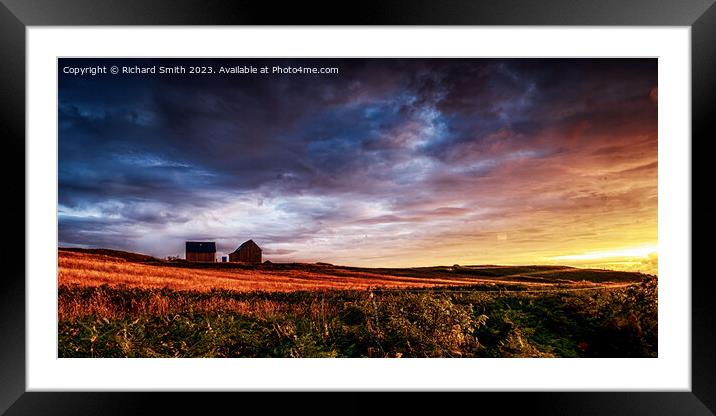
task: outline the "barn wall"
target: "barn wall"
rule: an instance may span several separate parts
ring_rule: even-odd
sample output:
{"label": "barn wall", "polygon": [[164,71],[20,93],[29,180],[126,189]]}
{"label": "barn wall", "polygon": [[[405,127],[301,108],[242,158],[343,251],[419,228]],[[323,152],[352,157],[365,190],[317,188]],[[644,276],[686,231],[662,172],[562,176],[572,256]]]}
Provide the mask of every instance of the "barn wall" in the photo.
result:
{"label": "barn wall", "polygon": [[229,257],[231,262],[240,262],[257,263],[261,263],[262,259],[262,253],[261,249],[256,247],[248,246],[240,249],[233,253],[230,253]]}
{"label": "barn wall", "polygon": [[187,252],[186,254],[186,258],[188,261],[203,262],[214,262],[215,260],[215,253],[203,253]]}

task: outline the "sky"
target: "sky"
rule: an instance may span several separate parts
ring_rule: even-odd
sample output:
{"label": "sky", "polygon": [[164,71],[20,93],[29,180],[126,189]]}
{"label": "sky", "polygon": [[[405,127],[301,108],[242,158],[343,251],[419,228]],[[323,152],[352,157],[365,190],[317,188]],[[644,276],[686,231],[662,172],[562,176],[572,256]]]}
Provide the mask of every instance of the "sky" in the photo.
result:
{"label": "sky", "polygon": [[[252,238],[271,262],[316,262],[373,267],[490,264],[559,264],[657,273],[657,143],[657,59],[362,59],[59,59],[58,228],[60,247],[98,247],[133,251],[161,257],[184,256],[184,241],[216,241],[220,257]],[[211,66],[214,74],[71,74],[63,68]],[[235,66],[337,68],[337,73],[222,74],[218,68]]]}

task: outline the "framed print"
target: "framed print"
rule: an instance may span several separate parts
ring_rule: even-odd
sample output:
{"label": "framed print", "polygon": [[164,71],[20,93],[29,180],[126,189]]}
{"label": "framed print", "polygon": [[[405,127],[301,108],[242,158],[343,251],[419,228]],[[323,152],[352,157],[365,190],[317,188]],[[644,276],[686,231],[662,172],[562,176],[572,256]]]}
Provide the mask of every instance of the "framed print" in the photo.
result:
{"label": "framed print", "polygon": [[[539,8],[522,1],[488,7],[470,2],[361,5],[350,17],[336,11],[208,3],[100,4],[3,1],[1,75],[8,154],[5,170],[11,197],[25,202],[6,205],[10,213],[23,217],[22,262],[9,256],[3,296],[2,411],[11,414],[141,413],[151,408],[195,413],[249,399],[245,392],[332,392],[340,411],[367,412],[375,407],[373,392],[469,392],[458,399],[411,394],[385,410],[444,409],[477,401],[511,413],[624,414],[714,414],[713,310],[708,279],[692,275],[692,136],[704,134],[713,94],[712,63],[716,9],[710,2],[609,4],[557,2]],[[309,406],[317,399],[312,394],[268,402],[281,412]]]}

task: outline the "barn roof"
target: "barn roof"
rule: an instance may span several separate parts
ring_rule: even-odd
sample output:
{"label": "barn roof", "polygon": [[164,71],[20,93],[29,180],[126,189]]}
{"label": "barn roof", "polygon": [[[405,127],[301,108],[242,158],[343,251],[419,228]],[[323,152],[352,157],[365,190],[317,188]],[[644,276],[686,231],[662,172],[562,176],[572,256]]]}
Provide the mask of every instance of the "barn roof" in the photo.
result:
{"label": "barn roof", "polygon": [[261,250],[259,246],[252,240],[248,240],[240,245],[235,251],[236,252],[242,249],[243,248],[250,247],[254,247],[259,249],[260,250]]}
{"label": "barn roof", "polygon": [[216,253],[216,246],[215,242],[192,242],[186,241],[186,252],[203,253]]}

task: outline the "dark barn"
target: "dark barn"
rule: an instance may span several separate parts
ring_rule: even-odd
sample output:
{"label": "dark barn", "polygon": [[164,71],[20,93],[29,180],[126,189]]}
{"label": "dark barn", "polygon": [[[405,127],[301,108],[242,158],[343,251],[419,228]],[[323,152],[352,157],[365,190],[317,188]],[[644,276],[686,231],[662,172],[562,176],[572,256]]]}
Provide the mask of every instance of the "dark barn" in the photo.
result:
{"label": "dark barn", "polygon": [[216,250],[216,246],[215,242],[186,242],[186,260],[194,262],[215,262]]}
{"label": "dark barn", "polygon": [[262,259],[262,251],[260,247],[252,240],[248,240],[239,246],[234,252],[229,254],[229,261],[232,262],[260,263],[261,263]]}

